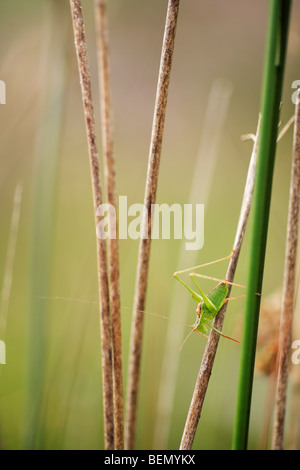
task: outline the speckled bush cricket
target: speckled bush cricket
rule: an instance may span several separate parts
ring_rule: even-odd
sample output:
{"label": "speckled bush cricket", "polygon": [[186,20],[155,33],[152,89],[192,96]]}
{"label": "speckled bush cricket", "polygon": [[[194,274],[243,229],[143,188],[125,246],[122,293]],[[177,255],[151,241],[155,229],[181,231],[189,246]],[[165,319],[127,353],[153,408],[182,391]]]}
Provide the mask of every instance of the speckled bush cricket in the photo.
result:
{"label": "speckled bush cricket", "polygon": [[[217,329],[212,324],[212,322],[225,302],[239,298],[244,297],[244,295],[233,297],[228,297],[228,285],[230,285],[245,288],[245,286],[230,282],[225,278],[223,281],[213,277],[195,273],[194,270],[226,260],[232,257],[234,253],[234,249],[229,256],[207,263],[195,266],[175,272],[173,275],[178,281],[186,287],[197,304],[196,312],[197,318],[193,326],[192,330],[186,338],[184,343],[193,331],[199,331],[202,335],[206,336],[208,332],[208,327],[212,329],[217,333],[223,337],[239,343],[241,342],[226,335]],[[201,288],[195,278],[199,277],[220,282],[206,295]],[[199,294],[188,286],[178,275],[191,271],[192,271],[189,276],[196,286],[200,294]]]}

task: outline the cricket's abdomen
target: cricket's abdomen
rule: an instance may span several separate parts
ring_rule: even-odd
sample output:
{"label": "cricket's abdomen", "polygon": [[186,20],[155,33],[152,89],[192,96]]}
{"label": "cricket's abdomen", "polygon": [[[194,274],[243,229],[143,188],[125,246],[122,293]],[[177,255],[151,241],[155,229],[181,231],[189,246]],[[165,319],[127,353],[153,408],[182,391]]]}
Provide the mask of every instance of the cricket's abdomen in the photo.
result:
{"label": "cricket's abdomen", "polygon": [[224,302],[228,295],[228,287],[227,283],[223,282],[220,282],[207,296],[212,303],[213,303],[216,308],[216,312],[211,312],[205,304],[203,303],[201,310],[202,312],[202,316],[208,320],[209,320],[213,319],[221,308]]}
{"label": "cricket's abdomen", "polygon": [[216,286],[209,294],[208,297],[216,307],[219,311],[222,306],[224,302],[224,301],[227,297],[228,293],[228,284],[224,282],[222,282]]}
{"label": "cricket's abdomen", "polygon": [[194,325],[198,330],[204,334],[208,334],[207,326],[210,326],[210,321],[214,319],[221,308],[224,302],[228,295],[228,286],[226,282],[220,282],[207,296],[212,303],[213,303],[216,308],[216,310],[212,312],[209,309],[205,304],[204,301],[199,304],[197,310],[197,316],[200,312],[200,318]]}

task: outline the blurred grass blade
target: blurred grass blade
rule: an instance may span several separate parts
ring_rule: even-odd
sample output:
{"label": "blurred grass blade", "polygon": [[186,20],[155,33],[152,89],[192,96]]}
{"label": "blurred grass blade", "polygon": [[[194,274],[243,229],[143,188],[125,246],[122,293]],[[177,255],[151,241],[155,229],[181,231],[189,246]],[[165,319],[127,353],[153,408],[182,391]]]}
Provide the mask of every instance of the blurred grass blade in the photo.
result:
{"label": "blurred grass blade", "polygon": [[258,322],[259,317],[260,297],[254,294],[261,292],[267,236],[272,184],[280,106],[288,32],[291,0],[271,0],[270,7],[268,31],[262,94],[261,112],[262,116],[257,169],[257,177],[255,185],[253,208],[253,218],[251,230],[250,261],[247,288],[246,306],[243,332],[235,423],[234,427],[233,444],[233,449],[243,449],[247,447],[251,402]]}
{"label": "blurred grass blade", "polygon": [[18,183],[15,190],[14,196],[13,209],[12,215],[9,238],[7,253],[4,272],[4,279],[1,294],[0,321],[0,339],[5,339],[6,329],[9,307],[13,274],[13,269],[15,254],[17,239],[18,235],[19,223],[21,208],[23,185],[20,181]]}
{"label": "blurred grass blade", "polygon": [[35,152],[33,191],[33,206],[30,261],[31,265],[30,287],[29,324],[29,347],[28,396],[25,447],[29,449],[43,446],[42,414],[41,410],[44,390],[47,344],[47,304],[37,296],[49,291],[49,287],[52,253],[53,216],[56,190],[57,167],[61,141],[65,91],[65,73],[66,61],[65,36],[67,32],[66,24],[67,12],[66,8],[59,0],[48,4],[45,11],[46,17],[46,31],[45,44],[42,50],[41,79],[41,87],[43,95],[42,108],[39,127],[37,132]]}

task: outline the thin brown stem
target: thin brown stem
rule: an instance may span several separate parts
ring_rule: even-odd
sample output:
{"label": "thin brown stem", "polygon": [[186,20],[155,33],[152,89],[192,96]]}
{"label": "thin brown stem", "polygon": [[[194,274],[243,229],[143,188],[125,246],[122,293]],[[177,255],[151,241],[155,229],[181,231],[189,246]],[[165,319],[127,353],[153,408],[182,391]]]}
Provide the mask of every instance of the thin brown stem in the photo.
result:
{"label": "thin brown stem", "polygon": [[[106,191],[107,201],[115,210],[115,215],[117,212],[117,201],[115,177],[115,168],[112,121],[112,109],[110,79],[109,50],[107,23],[107,9],[106,0],[95,0],[95,15],[98,51],[98,69],[100,85],[100,106],[101,112],[102,142],[104,158],[104,165],[106,184]],[[110,210],[108,216],[109,232],[111,236],[109,238],[109,260],[110,282],[110,301],[112,320],[113,355],[114,415],[115,450],[122,450],[124,447],[124,428],[123,405],[123,383],[122,360],[121,325],[120,296],[119,267],[119,252],[117,219]]]}
{"label": "thin brown stem", "polygon": [[[92,99],[90,70],[89,66],[84,24],[82,13],[81,0],[70,0],[70,5],[71,9],[75,42],[75,48],[77,57],[86,129],[90,162],[95,219],[96,227],[100,221],[100,217],[97,214],[97,210],[102,204],[102,193],[99,169],[99,159],[96,141],[94,110]],[[111,325],[110,312],[106,246],[104,237],[97,236],[97,254],[100,308],[101,343],[102,349],[102,370],[103,392],[104,419],[105,435],[105,448],[110,450],[114,448],[113,398],[112,361]]]}
{"label": "thin brown stem", "polygon": [[275,411],[273,433],[272,446],[273,450],[279,450],[283,449],[285,416],[289,366],[294,304],[294,300],[296,277],[296,265],[298,234],[299,208],[300,192],[300,112],[299,93],[296,107],[294,133],[293,157],[291,178],[287,234],[283,288],[279,341],[277,382]]}
{"label": "thin brown stem", "polygon": [[144,310],[145,304],[151,240],[151,205],[155,203],[164,127],[168,94],[178,15],[179,5],[179,0],[169,0],[168,4],[167,13],[161,58],[157,90],[150,147],[147,178],[144,201],[144,214],[142,228],[142,235],[139,247],[138,264],[137,269],[134,304],[129,363],[127,398],[126,435],[126,449],[133,449],[135,441],[136,421],[138,395],[141,355],[142,348],[143,314],[140,312]]}
{"label": "thin brown stem", "polygon": [[[195,386],[193,395],[188,414],[180,446],[180,450],[188,450],[192,448],[193,443],[201,413],[214,362],[220,336],[212,330],[209,336],[204,353]],[[244,194],[236,235],[233,249],[235,250],[233,255],[230,260],[226,276],[227,281],[233,282],[239,256],[249,215],[253,194],[256,168],[260,122],[260,118],[258,125],[247,177]],[[214,327],[221,331],[224,321],[228,303],[226,302],[219,312],[214,322]],[[230,295],[231,287],[229,284],[228,289],[228,296]]]}

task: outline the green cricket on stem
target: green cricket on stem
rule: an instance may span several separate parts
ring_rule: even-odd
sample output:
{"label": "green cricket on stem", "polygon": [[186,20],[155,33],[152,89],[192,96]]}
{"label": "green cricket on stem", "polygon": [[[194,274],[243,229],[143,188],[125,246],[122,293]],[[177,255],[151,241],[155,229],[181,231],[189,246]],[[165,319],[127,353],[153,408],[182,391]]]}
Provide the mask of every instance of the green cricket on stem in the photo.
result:
{"label": "green cricket on stem", "polygon": [[[197,304],[196,314],[197,318],[192,328],[192,330],[185,340],[185,342],[193,331],[198,331],[203,335],[207,337],[208,327],[210,328],[223,337],[239,343],[240,342],[224,334],[212,325],[212,322],[217,315],[224,303],[231,300],[244,297],[244,295],[233,297],[228,297],[228,285],[230,285],[245,288],[245,286],[228,281],[226,278],[222,280],[194,272],[194,270],[229,259],[233,256],[234,251],[233,249],[230,255],[214,261],[189,268],[175,272],[173,275],[178,281],[186,287]],[[201,288],[195,278],[198,277],[216,281],[220,282],[206,295]],[[189,276],[196,286],[200,294],[188,286],[179,276],[179,275],[187,272],[192,271]]]}

